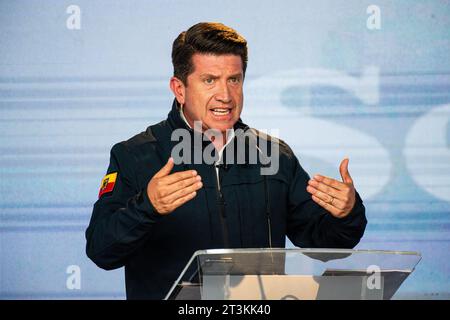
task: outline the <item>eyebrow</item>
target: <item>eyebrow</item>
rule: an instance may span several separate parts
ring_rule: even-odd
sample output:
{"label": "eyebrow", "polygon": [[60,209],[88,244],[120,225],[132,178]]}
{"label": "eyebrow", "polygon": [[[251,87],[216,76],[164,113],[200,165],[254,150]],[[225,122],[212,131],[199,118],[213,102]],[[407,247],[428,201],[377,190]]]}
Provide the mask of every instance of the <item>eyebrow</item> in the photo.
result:
{"label": "eyebrow", "polygon": [[[203,78],[210,77],[216,79],[221,78],[219,77],[221,76],[212,74],[206,73],[202,74],[200,74],[200,77]],[[237,74],[233,74],[229,76],[227,77],[229,78],[237,77],[241,78],[242,77],[242,73],[235,73]]]}
{"label": "eyebrow", "polygon": [[220,76],[212,74],[206,73],[202,74],[201,73],[200,77],[203,78],[209,77],[214,78],[216,79],[220,77]]}
{"label": "eyebrow", "polygon": [[228,78],[242,78],[242,73],[235,73],[237,74],[230,75]]}

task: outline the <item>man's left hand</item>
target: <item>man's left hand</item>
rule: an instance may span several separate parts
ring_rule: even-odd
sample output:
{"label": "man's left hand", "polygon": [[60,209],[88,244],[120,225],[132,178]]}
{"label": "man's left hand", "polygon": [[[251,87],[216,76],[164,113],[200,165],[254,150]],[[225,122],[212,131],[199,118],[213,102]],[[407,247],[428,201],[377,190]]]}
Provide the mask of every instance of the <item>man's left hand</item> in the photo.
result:
{"label": "man's left hand", "polygon": [[314,201],[331,213],[334,217],[343,218],[349,214],[353,208],[355,203],[355,190],[352,179],[348,171],[349,158],[345,158],[341,163],[339,168],[340,174],[342,178],[342,182],[331,178],[320,175],[315,175],[314,178],[308,181],[307,191],[312,195],[312,200]]}

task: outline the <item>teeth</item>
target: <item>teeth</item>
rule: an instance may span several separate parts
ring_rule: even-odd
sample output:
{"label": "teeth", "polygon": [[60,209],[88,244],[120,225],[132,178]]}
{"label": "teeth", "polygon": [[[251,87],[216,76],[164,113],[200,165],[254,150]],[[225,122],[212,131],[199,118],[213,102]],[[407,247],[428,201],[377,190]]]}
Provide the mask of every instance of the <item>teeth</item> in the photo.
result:
{"label": "teeth", "polygon": [[231,111],[228,109],[214,108],[216,109],[212,109],[212,112],[217,115],[224,115],[229,113]]}

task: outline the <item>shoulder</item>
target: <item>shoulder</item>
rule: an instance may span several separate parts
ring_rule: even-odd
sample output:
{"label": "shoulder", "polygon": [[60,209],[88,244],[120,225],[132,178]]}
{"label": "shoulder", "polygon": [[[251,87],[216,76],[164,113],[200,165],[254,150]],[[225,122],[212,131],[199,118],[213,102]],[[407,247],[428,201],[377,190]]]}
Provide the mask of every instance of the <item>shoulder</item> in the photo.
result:
{"label": "shoulder", "polygon": [[250,128],[249,130],[257,137],[258,141],[258,145],[264,144],[269,145],[271,149],[277,148],[280,156],[291,160],[295,158],[295,154],[287,143],[281,139],[278,138],[270,135],[264,132],[258,130],[254,128]]}
{"label": "shoulder", "polygon": [[158,139],[155,133],[155,129],[159,126],[165,126],[165,121],[160,122],[160,123],[147,127],[147,129],[135,135],[127,140],[117,143],[112,147],[111,152],[112,155],[115,155],[121,158],[125,157],[130,158],[134,158],[134,160],[138,162],[152,156],[157,151],[157,147]]}
{"label": "shoulder", "polygon": [[251,132],[250,135],[257,138],[257,146],[264,160],[263,163],[268,169],[266,174],[274,178],[278,178],[289,183],[294,175],[297,169],[298,160],[291,148],[285,141],[253,128],[246,130]]}
{"label": "shoulder", "polygon": [[138,150],[148,144],[153,144],[157,142],[157,139],[154,134],[152,128],[155,126],[149,126],[146,130],[137,134],[125,141],[120,142],[119,144],[121,144],[127,149],[132,152]]}

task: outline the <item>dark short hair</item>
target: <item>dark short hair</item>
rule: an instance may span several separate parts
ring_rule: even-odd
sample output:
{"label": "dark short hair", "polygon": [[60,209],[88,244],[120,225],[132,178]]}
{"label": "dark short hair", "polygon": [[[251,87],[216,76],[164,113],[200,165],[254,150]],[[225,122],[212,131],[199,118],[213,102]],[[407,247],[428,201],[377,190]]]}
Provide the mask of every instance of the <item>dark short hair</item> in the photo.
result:
{"label": "dark short hair", "polygon": [[203,22],[194,25],[187,30],[180,33],[178,37],[174,40],[172,50],[172,62],[174,69],[174,76],[180,79],[187,86],[187,76],[195,70],[192,62],[192,57],[195,53],[220,55],[223,54],[230,54],[239,55],[242,60],[243,70],[244,76],[246,71],[248,56],[247,41],[233,29],[220,23]]}

